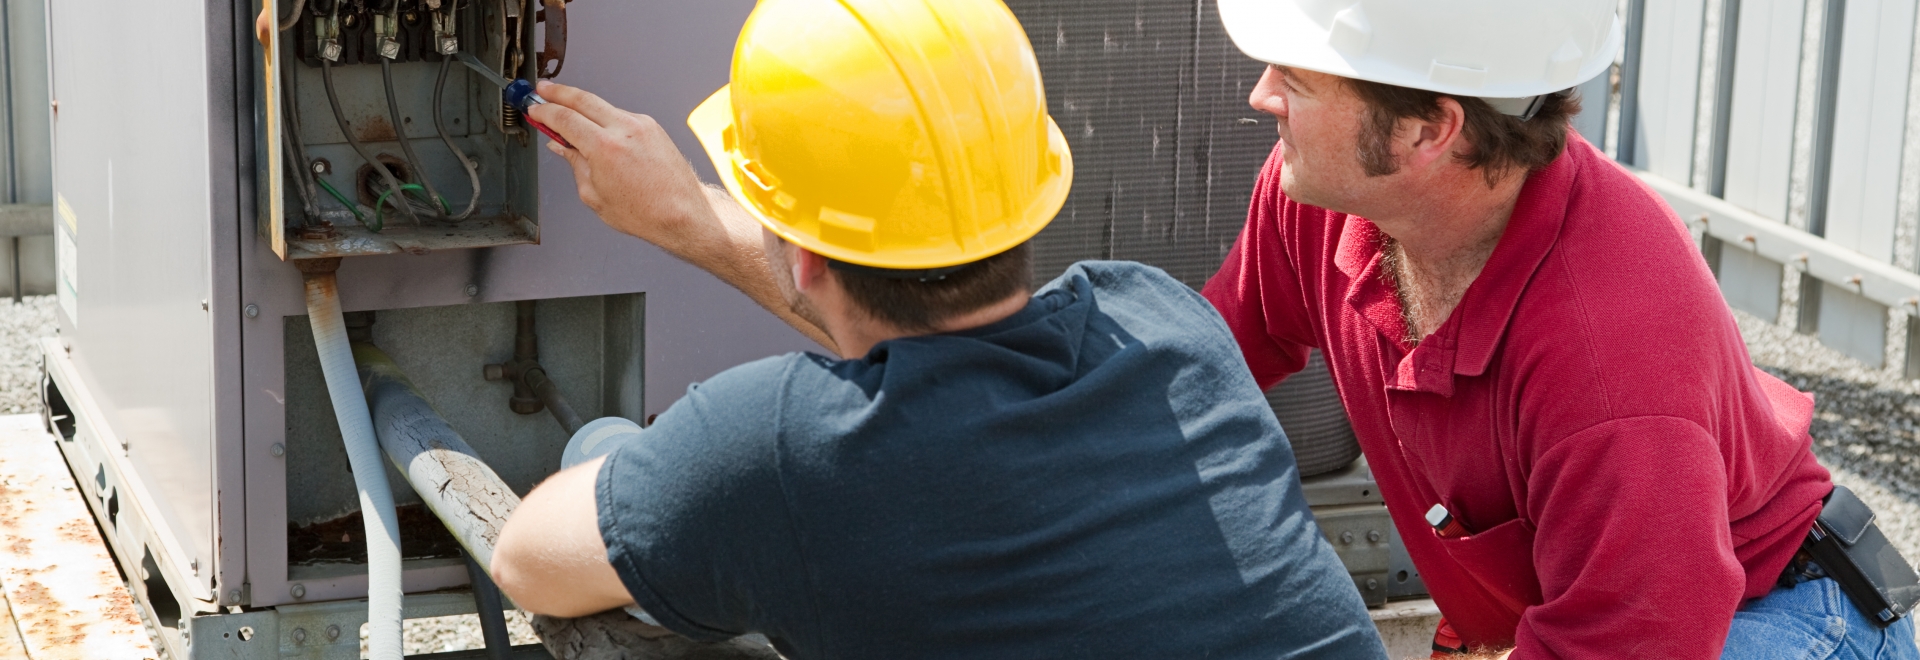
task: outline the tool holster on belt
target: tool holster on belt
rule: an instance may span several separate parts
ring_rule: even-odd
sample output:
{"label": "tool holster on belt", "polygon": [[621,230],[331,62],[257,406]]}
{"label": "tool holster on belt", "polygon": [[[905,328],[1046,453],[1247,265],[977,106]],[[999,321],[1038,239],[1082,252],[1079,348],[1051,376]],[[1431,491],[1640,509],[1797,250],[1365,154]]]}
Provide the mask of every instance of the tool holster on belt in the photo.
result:
{"label": "tool holster on belt", "polygon": [[1910,564],[1890,543],[1875,523],[1875,513],[1846,487],[1835,485],[1803,546],[1803,550],[1833,579],[1866,617],[1882,626],[1890,625],[1908,614],[1920,598],[1920,578]]}

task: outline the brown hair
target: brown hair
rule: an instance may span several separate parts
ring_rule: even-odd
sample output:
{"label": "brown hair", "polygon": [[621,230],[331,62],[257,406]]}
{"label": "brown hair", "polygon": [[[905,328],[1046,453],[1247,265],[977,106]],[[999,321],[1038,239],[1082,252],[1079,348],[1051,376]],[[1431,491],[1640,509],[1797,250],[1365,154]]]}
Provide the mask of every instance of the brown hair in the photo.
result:
{"label": "brown hair", "polygon": [[1484,169],[1490,186],[1503,174],[1516,169],[1530,172],[1550,164],[1563,152],[1571,119],[1580,112],[1581,102],[1573,89],[1547,95],[1538,111],[1529,121],[1503,114],[1479,98],[1445,94],[1349,78],[1344,81],[1370,109],[1368,121],[1360,137],[1359,152],[1365,172],[1373,177],[1395,173],[1399,168],[1390,144],[1401,119],[1435,120],[1441,116],[1440,98],[1451,98],[1460,104],[1465,114],[1463,136],[1472,149],[1456,156],[1471,169]]}
{"label": "brown hair", "polygon": [[853,303],[875,319],[909,332],[932,332],[942,323],[952,318],[981,309],[1015,294],[1030,292],[1032,288],[1031,242],[979,261],[939,279],[922,280],[863,273],[840,269],[833,271]]}

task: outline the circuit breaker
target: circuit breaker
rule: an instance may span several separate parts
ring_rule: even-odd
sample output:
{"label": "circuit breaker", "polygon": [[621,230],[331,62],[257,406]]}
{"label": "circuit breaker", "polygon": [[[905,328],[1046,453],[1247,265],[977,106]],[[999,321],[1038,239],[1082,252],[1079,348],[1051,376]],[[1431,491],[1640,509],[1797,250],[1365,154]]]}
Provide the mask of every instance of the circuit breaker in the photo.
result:
{"label": "circuit breaker", "polygon": [[[281,21],[271,35],[265,85],[260,87],[265,120],[262,142],[261,230],[282,260],[358,256],[539,243],[537,151],[540,141],[490,78],[527,79],[557,73],[565,48],[564,1],[536,0],[268,0],[269,11]],[[535,51],[536,31],[545,24],[545,50]]]}

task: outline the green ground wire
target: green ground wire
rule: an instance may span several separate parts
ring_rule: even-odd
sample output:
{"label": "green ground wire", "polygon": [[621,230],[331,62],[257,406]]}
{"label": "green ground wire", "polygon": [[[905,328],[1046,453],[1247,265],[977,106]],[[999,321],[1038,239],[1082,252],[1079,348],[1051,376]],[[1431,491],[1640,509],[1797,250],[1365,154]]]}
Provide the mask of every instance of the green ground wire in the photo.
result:
{"label": "green ground wire", "polygon": [[[359,210],[356,204],[353,203],[325,180],[319,177],[314,177],[314,181],[331,196],[348,209],[361,223],[365,224],[365,219]],[[374,231],[379,231],[378,227],[369,227]]]}
{"label": "green ground wire", "polygon": [[[377,225],[384,226],[384,207],[394,191],[388,190],[379,196],[374,207],[376,212]],[[404,184],[399,187],[400,190],[421,193],[427,192],[422,186],[417,184]],[[441,196],[438,200],[445,214],[451,215],[450,204]],[[374,227],[373,231],[380,231]]]}

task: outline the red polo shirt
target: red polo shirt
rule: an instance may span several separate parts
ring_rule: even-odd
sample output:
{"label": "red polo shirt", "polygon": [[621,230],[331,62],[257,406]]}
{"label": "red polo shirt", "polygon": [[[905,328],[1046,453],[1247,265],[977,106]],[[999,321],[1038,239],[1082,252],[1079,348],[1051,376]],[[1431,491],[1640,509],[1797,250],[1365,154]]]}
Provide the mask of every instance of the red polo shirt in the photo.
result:
{"label": "red polo shirt", "polygon": [[[1813,522],[1831,479],[1810,452],[1811,398],[1753,368],[1731,314],[1685,227],[1657,195],[1573,133],[1565,154],[1529,178],[1498,247],[1449,319],[1416,347],[1407,346],[1401,305],[1382,273],[1381,231],[1362,218],[1295,203],[1281,191],[1279,151],[1272,154],[1255,192],[1246,229],[1204,292],[1232,327],[1256,378],[1265,387],[1302,368],[1310,346],[1321,348],[1390,511],[1436,603],[1472,647],[1516,645],[1515,660],[1610,657],[1718,658],[1736,607],[1767,593]],[[1444,504],[1473,535],[1458,539],[1439,539],[1422,517],[1435,503]]]}

